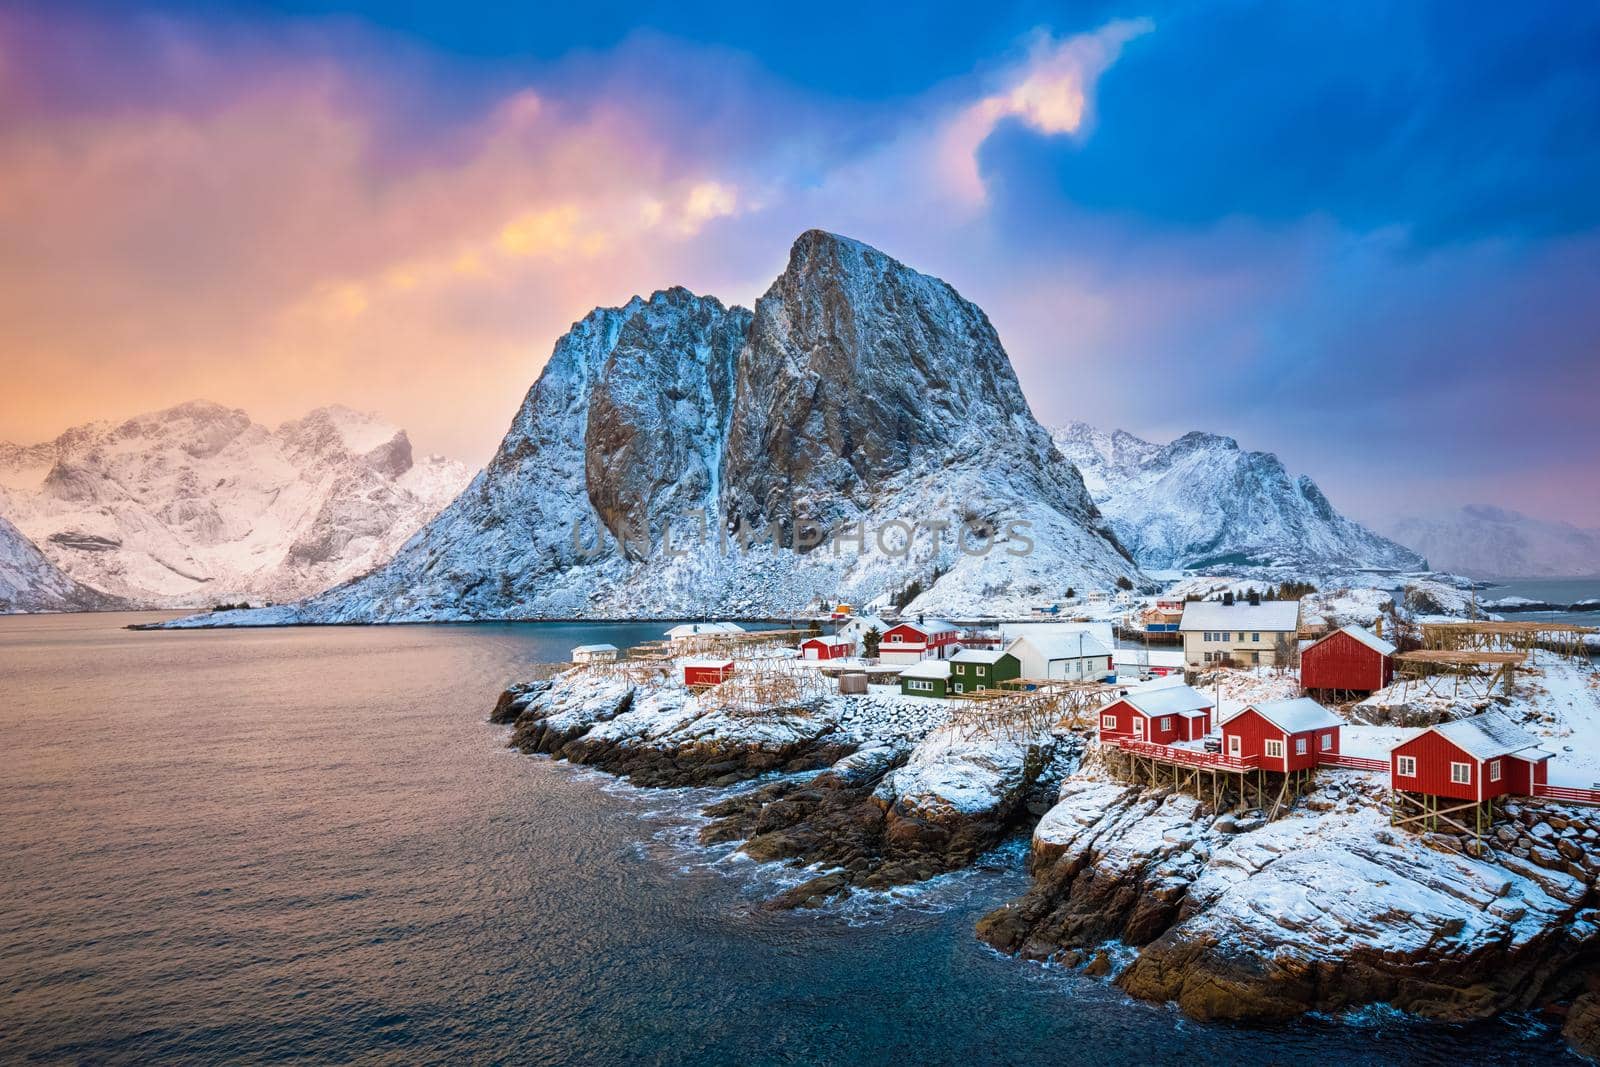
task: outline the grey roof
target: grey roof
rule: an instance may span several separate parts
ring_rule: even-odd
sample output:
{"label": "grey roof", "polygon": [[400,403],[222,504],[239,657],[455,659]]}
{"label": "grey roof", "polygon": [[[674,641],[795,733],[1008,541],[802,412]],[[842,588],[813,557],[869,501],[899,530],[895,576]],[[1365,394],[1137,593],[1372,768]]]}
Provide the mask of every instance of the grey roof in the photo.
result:
{"label": "grey roof", "polygon": [[1086,658],[1110,657],[1111,651],[1087,630],[1063,633],[1032,633],[1020,635],[1008,645],[1008,649],[1025,642],[1043,656],[1046,661]]}
{"label": "grey roof", "polygon": [[1213,707],[1213,700],[1188,685],[1175,685],[1144,691],[1133,691],[1121,699],[1132,705],[1149,717],[1157,717],[1176,714],[1184,715]]}
{"label": "grey roof", "polygon": [[966,662],[990,664],[994,664],[1003,656],[1007,654],[1004,650],[982,650],[973,649],[961,651],[950,658],[952,662]]}
{"label": "grey roof", "polygon": [[830,634],[805,638],[802,644],[817,642],[831,645],[848,644],[854,646],[856,642],[853,638],[842,634]]}
{"label": "grey roof", "polygon": [[1264,601],[1258,605],[1236,601],[1232,606],[1218,601],[1190,602],[1185,607],[1179,631],[1256,631],[1291,632],[1298,630],[1300,610],[1299,601]]}
{"label": "grey roof", "polygon": [[1249,705],[1239,713],[1252,709],[1283,731],[1290,734],[1343,725],[1344,721],[1311,698],[1296,698],[1262,702]]}
{"label": "grey roof", "polygon": [[1373,634],[1364,628],[1357,626],[1349,625],[1327,634],[1310,644],[1318,644],[1328,639],[1336,633],[1343,633],[1384,656],[1393,655],[1396,651],[1396,646]]}
{"label": "grey roof", "polygon": [[[1501,713],[1490,710],[1477,715],[1433,726],[1433,730],[1470,755],[1480,760],[1536,749],[1538,740]],[[1544,758],[1530,753],[1528,759]]]}

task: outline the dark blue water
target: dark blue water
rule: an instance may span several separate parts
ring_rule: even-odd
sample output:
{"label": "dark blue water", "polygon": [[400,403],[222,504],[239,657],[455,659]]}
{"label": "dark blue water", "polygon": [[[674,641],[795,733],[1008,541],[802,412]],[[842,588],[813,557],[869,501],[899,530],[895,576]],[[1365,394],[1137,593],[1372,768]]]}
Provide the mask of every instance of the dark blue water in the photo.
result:
{"label": "dark blue water", "polygon": [[[1490,600],[1516,596],[1564,606],[1575,604],[1581,601],[1600,599],[1600,578],[1536,578],[1532,579],[1511,579],[1491,586],[1480,594],[1483,599]],[[1568,622],[1589,626],[1600,626],[1600,612],[1572,612],[1559,610],[1548,612],[1520,612],[1504,616],[1511,619]]]}
{"label": "dark blue water", "polygon": [[770,914],[756,905],[782,874],[690,845],[695,794],[636,791],[595,774],[506,751],[506,730],[483,722],[494,695],[528,663],[558,658],[580,641],[634,642],[663,626],[518,625],[135,634],[118,628],[127,616],[0,618],[0,1058],[9,1061],[522,1061],[538,1063],[1164,1063],[1325,1058],[1350,1063],[1524,1061],[1565,1055],[1552,1028],[1526,1018],[1463,1028],[1428,1027],[1374,1012],[1362,1025],[1316,1021],[1270,1030],[1199,1026],[1163,1007],[1130,1002],[1104,983],[999,957],[972,938],[973,920],[1024,887],[1020,845],[999,852],[989,865],[896,900],[874,899],[826,913]]}

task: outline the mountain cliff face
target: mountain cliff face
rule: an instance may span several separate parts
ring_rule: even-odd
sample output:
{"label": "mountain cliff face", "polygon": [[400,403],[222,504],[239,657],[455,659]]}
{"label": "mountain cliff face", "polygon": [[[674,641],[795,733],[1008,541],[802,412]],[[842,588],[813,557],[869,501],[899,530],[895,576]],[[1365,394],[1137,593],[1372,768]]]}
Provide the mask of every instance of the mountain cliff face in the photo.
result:
{"label": "mountain cliff face", "polygon": [[73,580],[52,564],[37,547],[8,521],[0,516],[0,614],[17,613],[104,610],[125,606],[118,600]]}
{"label": "mountain cliff face", "polygon": [[[383,568],[304,604],[292,619],[311,622],[498,618],[785,614],[822,597],[864,602],[920,582],[925,588],[912,610],[959,612],[1021,606],[1070,586],[1104,585],[1139,572],[1104,527],[1081,481],[1031,415],[998,339],[984,314],[949,287],[855,241],[812,230],[795,242],[787,268],[751,312],[676,288],[593,312],[561,339],[490,464],[458,499]],[[861,540],[823,538],[851,528]]]}
{"label": "mountain cliff face", "polygon": [[1399,519],[1388,531],[1395,539],[1421,550],[1438,569],[1485,578],[1594,576],[1600,573],[1600,530],[1588,530],[1560,522],[1541,521],[1515,512],[1487,506],[1466,506],[1441,516]]}
{"label": "mountain cliff face", "polygon": [[1274,454],[1241,450],[1234,439],[1194,431],[1162,447],[1119,430],[1108,434],[1078,422],[1054,431],[1053,438],[1064,456],[1078,466],[1113,530],[1142,566],[1154,569],[1223,567],[1280,566],[1313,571],[1355,568],[1417,570],[1427,566],[1422,556],[1340,515],[1309,476],[1293,479]]}
{"label": "mountain cliff face", "polygon": [[37,544],[52,563],[77,580],[146,606],[194,606],[241,599],[290,599],[314,592],[380,562],[464,485],[468,473],[461,465],[438,457],[415,460],[406,433],[369,416],[338,407],[324,408],[272,430],[253,422],[245,412],[205,402],[193,402],[118,423],[97,423],[73,428],[50,442],[27,447],[0,444],[0,511]]}

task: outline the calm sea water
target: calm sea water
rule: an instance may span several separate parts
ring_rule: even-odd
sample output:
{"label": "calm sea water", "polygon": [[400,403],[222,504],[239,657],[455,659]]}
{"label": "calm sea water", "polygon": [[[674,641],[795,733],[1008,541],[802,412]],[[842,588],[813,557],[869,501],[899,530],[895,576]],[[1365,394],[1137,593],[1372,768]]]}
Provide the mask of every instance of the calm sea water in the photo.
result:
{"label": "calm sea water", "polygon": [[[1480,595],[1485,599],[1497,599],[1518,596],[1553,604],[1571,605],[1585,600],[1600,599],[1600,578],[1535,578],[1506,580],[1487,589]],[[1582,625],[1600,626],[1600,612],[1553,612],[1517,613],[1506,617],[1517,619],[1542,619],[1576,623]]]}
{"label": "calm sea water", "polygon": [[504,748],[508,730],[483,721],[494,695],[528,663],[558,658],[575,642],[637,642],[662,626],[517,625],[137,633],[120,629],[129,616],[0,617],[0,1059],[11,1061],[327,1061],[603,1063],[1166,1063],[1311,1058],[1367,1063],[1545,1059],[1565,1055],[1553,1029],[1528,1018],[1460,1028],[1428,1027],[1379,1013],[1358,1024],[1313,1021],[1274,1030],[1200,1026],[1163,1007],[1130,1002],[1104,983],[999,957],[972,937],[975,918],[1025,887],[1020,841],[982,867],[906,895],[819,913],[771,914],[756,906],[781,874],[692,846],[691,812],[705,794],[647,792]]}

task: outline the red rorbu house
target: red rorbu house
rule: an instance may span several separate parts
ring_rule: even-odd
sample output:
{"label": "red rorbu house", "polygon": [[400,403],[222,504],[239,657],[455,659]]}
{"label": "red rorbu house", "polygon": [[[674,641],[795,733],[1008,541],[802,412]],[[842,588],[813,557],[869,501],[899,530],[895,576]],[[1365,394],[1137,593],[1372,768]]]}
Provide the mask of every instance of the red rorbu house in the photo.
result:
{"label": "red rorbu house", "polygon": [[886,663],[914,663],[925,658],[946,659],[959,650],[960,631],[954,624],[939,620],[900,623],[886,631],[882,636],[879,647],[879,659]]}
{"label": "red rorbu house", "polygon": [[800,646],[802,658],[808,660],[828,660],[853,656],[856,650],[856,645],[854,639],[838,634],[810,638],[802,642]]}
{"label": "red rorbu house", "polygon": [[1101,709],[1099,739],[1103,743],[1131,740],[1165,744],[1202,739],[1210,730],[1213,701],[1188,685],[1177,685],[1150,690],[1126,693]]}
{"label": "red rorbu house", "polygon": [[732,659],[690,659],[683,662],[684,682],[687,687],[701,687],[717,685],[732,676],[734,672],[734,665]]}
{"label": "red rorbu house", "polygon": [[1324,635],[1301,651],[1301,686],[1307,690],[1334,690],[1371,692],[1386,687],[1392,681],[1395,646],[1360,627],[1348,626]]}
{"label": "red rorbu house", "polygon": [[1538,740],[1497,712],[1485,712],[1475,716],[1432,726],[1391,750],[1391,789],[1479,803],[1504,795],[1530,795],[1547,782],[1547,762],[1553,755],[1538,748]]}
{"label": "red rorbu house", "polygon": [[1341,720],[1315,701],[1304,697],[1248,705],[1221,725],[1224,754],[1235,759],[1252,760],[1263,770],[1286,772],[1315,768],[1320,759],[1338,755]]}

